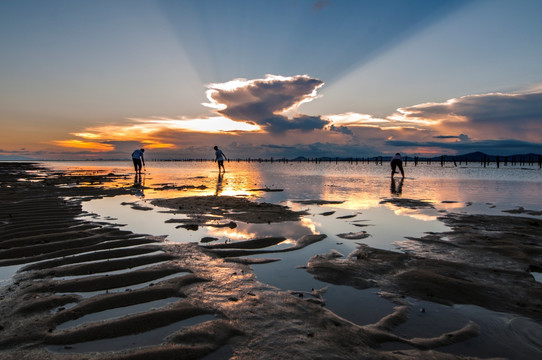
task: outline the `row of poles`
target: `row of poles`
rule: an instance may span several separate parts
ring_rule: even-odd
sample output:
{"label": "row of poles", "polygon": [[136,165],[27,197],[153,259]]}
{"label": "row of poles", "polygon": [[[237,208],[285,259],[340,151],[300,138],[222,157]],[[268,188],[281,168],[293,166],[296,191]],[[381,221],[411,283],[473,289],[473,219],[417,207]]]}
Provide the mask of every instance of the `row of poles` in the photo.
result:
{"label": "row of poles", "polygon": [[[309,158],[291,159],[281,158],[279,159],[269,158],[270,159],[256,158],[235,159],[227,161],[246,162],[257,162],[262,163],[271,162],[294,163],[309,162],[318,163],[327,162],[331,163],[348,162],[353,164],[366,163],[374,163],[377,165],[383,165],[384,161],[387,163],[390,159],[380,156],[374,157],[350,158]],[[503,166],[533,166],[537,163],[539,168],[542,168],[542,154],[535,157],[515,156],[498,156],[490,157],[484,154],[479,161],[481,166],[486,167],[495,162],[497,169],[503,164]],[[406,167],[409,162],[413,162],[415,167],[422,162],[430,165],[435,162],[440,164],[443,168],[449,162],[454,164],[454,166],[463,165],[467,166],[469,162],[468,158],[458,157],[453,157],[450,159],[443,155],[440,159],[430,158],[421,158],[417,156],[412,157],[404,156],[403,163]],[[158,160],[161,161],[173,161],[204,162],[211,161],[208,159],[185,159],[183,160]],[[470,162],[478,163],[471,160]]]}

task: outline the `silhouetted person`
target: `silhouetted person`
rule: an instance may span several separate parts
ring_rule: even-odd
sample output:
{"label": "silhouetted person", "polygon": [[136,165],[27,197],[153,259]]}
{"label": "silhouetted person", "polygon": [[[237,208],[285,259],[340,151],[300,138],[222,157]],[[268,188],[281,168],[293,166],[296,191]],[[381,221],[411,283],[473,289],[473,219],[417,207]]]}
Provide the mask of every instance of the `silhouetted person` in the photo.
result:
{"label": "silhouetted person", "polygon": [[224,164],[223,164],[226,159],[226,157],[224,153],[216,146],[214,146],[215,154],[215,159],[218,163],[219,174],[221,170],[221,169],[225,172]]}
{"label": "silhouetted person", "polygon": [[144,167],[145,163],[143,154],[145,149],[141,148],[143,149],[138,149],[133,152],[132,154],[132,158],[134,166],[135,171],[137,174],[137,172],[141,173],[142,169],[142,164]]}
{"label": "silhouetted person", "polygon": [[390,187],[390,192],[394,195],[398,195],[399,197],[402,193],[402,185],[403,187],[404,178],[401,178],[398,183],[399,184],[396,184],[396,180],[392,177]]}
{"label": "silhouetted person", "polygon": [[403,178],[404,178],[404,172],[402,162],[402,158],[400,154],[401,153],[396,153],[392,158],[390,163],[391,167],[391,176],[393,179],[395,172],[396,174],[396,168],[398,167],[400,171]]}

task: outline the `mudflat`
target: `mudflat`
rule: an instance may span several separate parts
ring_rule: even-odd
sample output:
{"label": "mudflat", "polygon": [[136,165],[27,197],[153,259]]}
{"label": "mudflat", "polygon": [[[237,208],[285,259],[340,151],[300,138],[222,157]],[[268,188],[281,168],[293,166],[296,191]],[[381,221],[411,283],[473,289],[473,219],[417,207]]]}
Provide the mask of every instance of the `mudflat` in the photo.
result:
{"label": "mudflat", "polygon": [[[406,320],[411,309],[407,296],[447,304],[474,304],[491,310],[515,313],[542,322],[542,286],[529,273],[542,270],[541,220],[532,217],[447,214],[441,218],[453,230],[409,239],[411,246],[403,253],[383,251],[360,244],[352,254],[320,254],[311,258],[306,268],[313,276],[326,282],[360,288],[375,288],[395,305],[395,311],[374,324],[360,327],[327,310],[319,300],[321,294],[316,290],[309,295],[283,291],[257,281],[244,255],[262,251],[260,247],[280,242],[280,236],[224,246],[202,245],[194,243],[171,244],[160,237],[132,233],[117,226],[82,217],[81,202],[92,198],[128,194],[131,189],[105,186],[124,175],[91,171],[53,171],[28,163],[0,163],[0,268],[14,270],[14,276],[0,288],[0,359],[384,359],[461,359],[465,358],[437,351],[439,347],[463,341],[478,335],[479,325],[470,321],[454,331],[425,338],[403,338],[393,331]],[[259,222],[295,221],[301,215],[281,205],[256,203],[234,197],[211,196],[156,200],[157,205],[188,214],[195,219],[207,213],[219,217],[228,225],[230,221]],[[406,343],[411,349],[384,351],[379,347],[388,342]],[[143,340],[162,328],[168,333],[158,343],[146,344]],[[321,240],[322,236],[299,238],[291,248],[299,248]],[[200,218],[195,224],[204,224],[208,221]],[[404,206],[418,206],[415,200]]]}

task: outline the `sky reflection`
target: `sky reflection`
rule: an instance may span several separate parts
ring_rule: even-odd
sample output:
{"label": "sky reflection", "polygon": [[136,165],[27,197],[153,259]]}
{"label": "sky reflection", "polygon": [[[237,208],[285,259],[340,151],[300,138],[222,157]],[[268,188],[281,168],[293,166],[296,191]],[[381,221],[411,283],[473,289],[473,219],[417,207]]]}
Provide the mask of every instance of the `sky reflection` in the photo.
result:
{"label": "sky reflection", "polygon": [[[127,230],[155,235],[167,235],[167,240],[174,242],[200,242],[202,238],[211,238],[210,242],[242,241],[262,237],[283,236],[290,244],[304,235],[315,234],[326,234],[324,253],[334,247],[346,255],[362,242],[376,248],[397,251],[399,243],[407,237],[420,237],[426,232],[439,232],[448,230],[437,218],[447,212],[502,214],[502,210],[508,210],[520,206],[537,210],[536,195],[542,191],[541,171],[535,168],[528,170],[506,168],[502,169],[481,168],[476,164],[461,168],[420,165],[416,167],[406,165],[407,179],[390,179],[388,165],[344,163],[252,163],[231,161],[226,163],[227,172],[221,175],[213,162],[148,162],[147,171],[138,182],[131,170],[130,164],[114,163],[96,163],[94,168],[126,175],[113,185],[131,188],[133,195],[93,200],[82,204],[85,210],[124,225]],[[170,209],[156,208],[150,204],[151,199],[214,195],[247,197],[251,200],[285,205],[296,211],[309,212],[300,221],[264,224],[249,224],[237,221],[234,228],[201,225],[187,229],[165,221],[190,218],[185,215],[172,213]],[[359,233],[365,230],[368,235],[365,239],[348,240],[338,234]],[[408,207],[393,199],[413,200],[426,206]],[[319,205],[306,205],[306,200],[323,200],[334,203]],[[82,163],[65,163],[67,169],[80,170]],[[215,225],[225,222],[221,220],[209,223]],[[283,191],[262,191],[257,189],[270,189]]]}
{"label": "sky reflection", "polygon": [[[399,252],[415,250],[415,244],[406,237],[420,237],[429,232],[443,232],[449,230],[437,217],[453,212],[514,216],[503,211],[522,206],[526,209],[540,210],[539,195],[542,191],[542,173],[538,168],[522,169],[484,169],[477,165],[461,168],[433,166],[405,167],[407,177],[404,181],[389,179],[389,165],[342,163],[266,163],[226,162],[227,173],[220,177],[213,162],[189,163],[148,162],[146,173],[135,187],[131,164],[111,163],[98,163],[95,168],[124,175],[115,183],[109,185],[131,188],[132,194],[83,202],[83,209],[99,220],[125,225],[123,229],[143,234],[165,235],[168,242],[193,242],[209,245],[242,241],[271,237],[282,237],[286,240],[267,247],[251,249],[247,258],[279,260],[251,266],[259,281],[286,291],[310,292],[314,289],[328,288],[323,295],[326,308],[357,324],[364,325],[371,324],[392,312],[394,304],[379,296],[376,289],[359,290],[351,287],[334,285],[317,280],[303,268],[312,256],[336,251],[346,257],[361,243],[376,248]],[[219,196],[231,195],[248,198],[253,201],[286,205],[293,210],[307,212],[300,220],[277,223],[246,223],[235,220],[235,226],[217,227],[231,221],[212,215],[206,218],[207,223],[187,228],[179,227],[182,221],[191,219],[191,215],[153,206],[151,199],[214,195]],[[294,251],[287,251],[301,236],[325,233],[326,238]],[[444,318],[457,316],[457,309],[438,305],[438,309]],[[83,163],[65,163],[64,169],[89,168]],[[449,322],[438,323],[434,332],[448,331]],[[349,239],[344,234],[356,236],[367,234],[357,239]],[[491,321],[481,321],[482,326],[491,326]],[[266,188],[284,191],[256,191]],[[56,162],[54,168],[63,168]],[[428,308],[435,304],[423,304]]]}

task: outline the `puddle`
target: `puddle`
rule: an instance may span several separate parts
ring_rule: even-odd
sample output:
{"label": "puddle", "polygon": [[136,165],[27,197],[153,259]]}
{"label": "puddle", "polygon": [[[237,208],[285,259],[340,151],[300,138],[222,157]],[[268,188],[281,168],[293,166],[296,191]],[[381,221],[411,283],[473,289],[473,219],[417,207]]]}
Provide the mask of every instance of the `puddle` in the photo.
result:
{"label": "puddle", "polygon": [[[474,305],[462,305],[446,306],[425,301],[420,301],[409,298],[412,308],[409,314],[408,321],[396,328],[393,333],[409,338],[420,337],[432,337],[436,335],[457,330],[472,321],[480,326],[480,334],[476,337],[451,345],[437,348],[438,350],[458,355],[481,357],[482,358],[497,356],[509,359],[542,359],[542,325],[530,319],[505,313],[494,312]],[[379,350],[399,350],[412,348],[404,343],[386,343]]]}
{"label": "puddle", "polygon": [[19,264],[21,265],[0,266],[0,287],[2,287],[8,285],[12,282],[13,278],[14,275],[23,267],[27,265],[28,264]]}
{"label": "puddle", "polygon": [[[159,262],[151,263],[135,267],[122,269],[113,271],[103,272],[95,272],[90,276],[104,275],[104,272],[106,276],[123,274],[128,273],[135,271],[152,267],[167,263],[169,261],[161,261]],[[89,277],[88,273],[87,275],[77,275],[69,276],[53,277],[52,280],[65,280],[84,279]]]}
{"label": "puddle", "polygon": [[216,319],[215,315],[200,315],[194,317],[170,324],[147,332],[108,339],[104,339],[68,345],[54,345],[46,347],[48,351],[56,353],[77,353],[98,352],[117,351],[149,346],[160,345],[170,335],[177,332],[183,328],[191,326]]}
{"label": "puddle", "polygon": [[144,288],[153,284],[157,284],[160,282],[164,281],[178,277],[187,275],[191,274],[188,272],[180,272],[150,281],[138,284],[131,285],[129,286],[103,290],[85,292],[79,291],[80,292],[75,292],[57,293],[57,295],[67,295],[69,294],[74,295],[78,295],[84,298],[88,298],[103,294],[115,293],[134,290]]}
{"label": "puddle", "polygon": [[[166,253],[162,250],[158,250],[150,252],[147,252],[135,255],[123,256],[116,257],[111,255],[109,250],[104,250],[106,251],[92,252],[92,254],[102,255],[100,254],[109,255],[96,260],[84,261],[75,261],[57,266],[60,267],[71,266],[75,264],[80,265],[98,263],[108,259],[115,260],[119,260],[139,258],[140,257],[156,255]],[[75,258],[81,255],[89,253],[82,253],[75,256],[69,258],[67,257],[64,259],[68,259],[79,260]],[[117,248],[114,250],[123,250],[129,248]],[[143,244],[139,246],[144,246]],[[59,257],[55,259],[60,259]]]}
{"label": "puddle", "polygon": [[115,319],[123,316],[146,312],[155,309],[164,307],[181,299],[178,297],[167,298],[129,306],[110,309],[86,315],[76,319],[65,322],[56,327],[55,331],[63,330],[79,326],[87,323]]}

